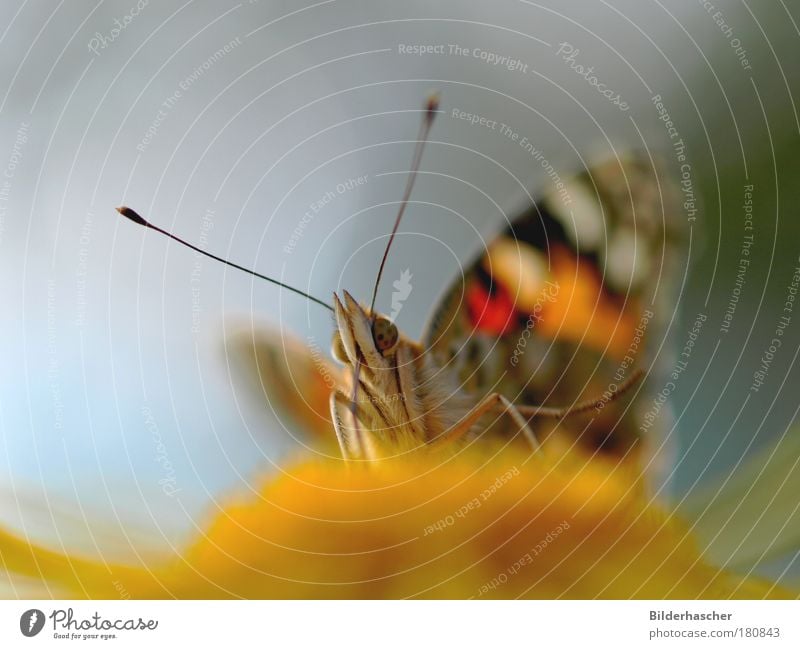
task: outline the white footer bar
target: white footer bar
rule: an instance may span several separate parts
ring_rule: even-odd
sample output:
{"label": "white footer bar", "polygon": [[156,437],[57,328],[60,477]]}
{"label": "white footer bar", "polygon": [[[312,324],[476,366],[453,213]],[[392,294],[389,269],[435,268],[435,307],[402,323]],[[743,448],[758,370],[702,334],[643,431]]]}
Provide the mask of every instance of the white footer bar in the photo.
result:
{"label": "white footer bar", "polygon": [[800,647],[800,602],[671,601],[593,602],[567,601],[283,601],[243,602],[195,601],[126,601],[0,601],[0,647],[91,646],[139,647],[221,646],[225,647],[270,646],[381,649],[385,647],[411,649],[434,646],[485,647],[585,646],[590,647],[698,646]]}

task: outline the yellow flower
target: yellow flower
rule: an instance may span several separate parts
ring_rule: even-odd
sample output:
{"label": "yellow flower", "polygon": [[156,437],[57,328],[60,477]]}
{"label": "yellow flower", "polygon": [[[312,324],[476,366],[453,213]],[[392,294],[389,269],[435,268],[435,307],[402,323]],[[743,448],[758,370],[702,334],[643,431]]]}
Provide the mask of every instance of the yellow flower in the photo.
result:
{"label": "yellow flower", "polygon": [[769,582],[735,576],[707,563],[685,525],[650,501],[629,467],[567,453],[542,453],[532,456],[508,449],[497,451],[492,458],[467,452],[448,459],[431,455],[386,461],[370,466],[349,466],[334,460],[305,461],[288,468],[282,475],[266,480],[258,496],[230,504],[211,520],[204,533],[190,542],[181,555],[155,566],[109,566],[99,560],[80,559],[34,547],[8,533],[0,534],[0,554],[10,574],[43,579],[54,594],[72,597],[113,598],[123,592],[132,597],[224,598],[474,598],[785,598],[797,595]]}

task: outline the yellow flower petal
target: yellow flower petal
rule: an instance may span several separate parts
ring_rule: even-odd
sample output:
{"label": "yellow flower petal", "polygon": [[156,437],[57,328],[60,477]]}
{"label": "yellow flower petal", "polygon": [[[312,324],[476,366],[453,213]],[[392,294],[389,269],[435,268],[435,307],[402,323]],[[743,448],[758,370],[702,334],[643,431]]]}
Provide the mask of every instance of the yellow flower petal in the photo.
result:
{"label": "yellow flower petal", "polygon": [[[795,597],[792,593],[766,582],[736,577],[704,562],[685,526],[649,502],[627,468],[571,455],[556,457],[504,451],[491,460],[469,453],[446,459],[429,455],[365,466],[348,466],[336,461],[310,461],[298,464],[279,477],[266,481],[259,497],[232,504],[217,514],[204,535],[194,540],[179,559],[150,572],[132,567],[113,569],[131,597],[221,598],[403,598],[407,597],[664,598]],[[67,587],[74,596],[114,597],[116,588],[97,565],[54,558],[42,575]],[[5,538],[0,540],[3,559],[26,551]],[[10,566],[30,576],[33,566],[14,560]]]}

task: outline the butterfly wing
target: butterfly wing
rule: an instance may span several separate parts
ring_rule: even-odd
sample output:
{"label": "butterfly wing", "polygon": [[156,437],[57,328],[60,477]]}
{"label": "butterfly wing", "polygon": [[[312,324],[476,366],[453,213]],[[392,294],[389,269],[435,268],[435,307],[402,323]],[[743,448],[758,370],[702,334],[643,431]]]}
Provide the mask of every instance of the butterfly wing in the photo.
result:
{"label": "butterfly wing", "polygon": [[306,344],[285,332],[266,328],[255,330],[241,328],[229,336],[227,346],[230,358],[242,369],[258,398],[267,400],[270,406],[282,419],[285,415],[295,429],[314,438],[329,442],[336,439],[331,419],[329,402],[330,394],[341,380],[341,371],[328,362],[322,350],[313,339]]}
{"label": "butterfly wing", "polygon": [[[674,185],[650,158],[632,155],[596,164],[560,186],[515,220],[445,292],[429,323],[422,343],[441,363],[458,371],[463,387],[479,395],[498,390],[517,404],[547,404],[567,406],[583,399],[610,396],[639,366],[655,373],[651,361],[664,336],[675,308],[674,283],[682,246]],[[638,445],[637,405],[648,403],[648,389],[640,387],[633,407],[627,407],[631,394],[585,415],[557,423],[594,450],[599,449],[624,456]],[[541,435],[550,433],[541,427],[554,426],[542,420],[533,424]]]}

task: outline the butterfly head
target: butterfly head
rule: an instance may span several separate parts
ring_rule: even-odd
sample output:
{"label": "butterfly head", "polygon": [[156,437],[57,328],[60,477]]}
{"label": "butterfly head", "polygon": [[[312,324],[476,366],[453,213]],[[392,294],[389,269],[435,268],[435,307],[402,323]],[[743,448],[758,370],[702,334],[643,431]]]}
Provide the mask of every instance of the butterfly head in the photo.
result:
{"label": "butterfly head", "polygon": [[403,338],[394,324],[385,316],[378,314],[373,318],[371,313],[357,302],[349,292],[343,290],[343,300],[334,294],[333,299],[336,329],[333,339],[333,354],[340,362],[353,365],[358,361],[368,368],[377,369],[384,369],[390,366],[399,346],[403,343]]}
{"label": "butterfly head", "polygon": [[399,331],[392,321],[382,316],[377,316],[373,323],[372,328],[373,340],[377,348],[383,353],[390,353],[396,346],[399,341]]}

